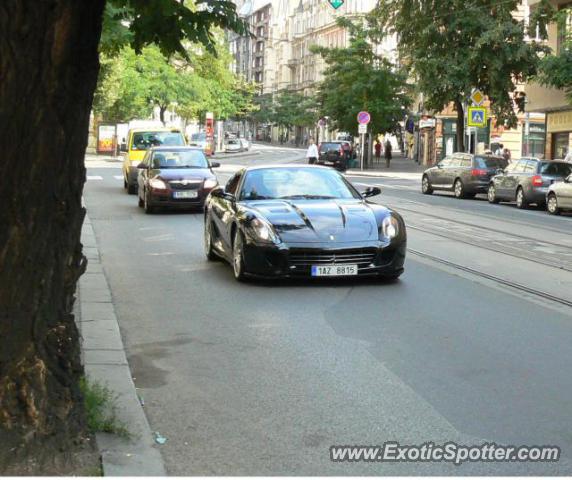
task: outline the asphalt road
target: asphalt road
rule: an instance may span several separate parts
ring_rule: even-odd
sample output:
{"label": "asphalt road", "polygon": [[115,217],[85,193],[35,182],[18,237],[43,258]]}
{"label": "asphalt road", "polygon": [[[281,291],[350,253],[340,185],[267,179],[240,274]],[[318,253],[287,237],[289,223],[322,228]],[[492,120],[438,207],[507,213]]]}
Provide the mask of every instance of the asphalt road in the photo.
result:
{"label": "asphalt road", "polygon": [[[229,265],[205,261],[202,244],[202,216],[198,213],[161,213],[147,216],[137,206],[136,197],[124,194],[118,164],[88,163],[85,202],[96,233],[136,386],[145,400],[145,409],[152,428],[169,439],[161,449],[170,475],[221,475],[504,474],[572,474],[572,375],[572,309],[564,303],[572,298],[572,216],[554,218],[541,211],[519,211],[508,205],[492,206],[483,201],[458,201],[447,195],[422,196],[414,180],[350,177],[354,183],[382,185],[383,193],[376,201],[400,208],[409,225],[409,253],[403,278],[395,284],[350,281],[314,283],[235,283]],[[479,444],[489,440],[500,444],[561,446],[563,458],[559,463],[467,463],[460,467],[440,463],[331,463],[328,448],[333,445],[380,445],[388,440],[412,445],[425,442]],[[267,147],[244,158],[222,158],[223,168],[230,165],[303,161],[303,151]],[[223,182],[229,173],[220,173]]]}

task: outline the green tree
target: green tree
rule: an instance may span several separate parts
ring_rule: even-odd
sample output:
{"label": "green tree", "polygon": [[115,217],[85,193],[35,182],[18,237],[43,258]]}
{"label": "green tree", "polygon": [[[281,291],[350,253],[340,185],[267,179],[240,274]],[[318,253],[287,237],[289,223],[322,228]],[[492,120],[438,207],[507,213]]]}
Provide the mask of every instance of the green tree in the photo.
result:
{"label": "green tree", "polygon": [[513,17],[520,1],[474,0],[469,3],[464,0],[447,0],[414,2],[410,0],[380,0],[377,7],[368,18],[380,37],[386,34],[397,34],[399,54],[402,62],[410,68],[410,72],[416,80],[418,91],[424,94],[424,107],[438,112],[452,101],[457,111],[457,136],[459,149],[464,150],[464,106],[473,88],[478,88],[490,99],[492,112],[499,122],[513,128],[517,122],[513,99],[517,82],[523,82],[536,73],[539,53],[546,49],[534,41],[526,42],[524,24]]}
{"label": "green tree", "polygon": [[572,7],[568,7],[557,11],[548,3],[543,1],[536,9],[533,15],[533,19],[532,28],[534,29],[538,23],[556,22],[557,30],[560,37],[560,46],[559,51],[550,53],[541,59],[539,69],[539,73],[536,79],[543,85],[563,90],[566,92],[569,102],[572,103],[572,30],[571,26],[572,20]]}
{"label": "green tree", "polygon": [[314,97],[305,96],[297,92],[293,92],[285,90],[278,93],[275,97],[270,116],[270,120],[277,125],[288,128],[295,127],[305,127],[313,125],[317,120],[317,106]]}
{"label": "green tree", "polygon": [[[40,445],[44,455],[61,451],[85,437],[85,422],[79,380],[83,373],[79,353],[79,338],[72,311],[77,280],[85,269],[86,261],[79,239],[85,211],[82,207],[82,194],[85,177],[84,156],[86,148],[89,119],[99,68],[98,54],[105,0],[19,0],[0,3],[1,32],[0,39],[1,74],[0,79],[0,146],[4,160],[0,164],[0,357],[0,465]],[[227,0],[199,0],[192,8],[178,0],[120,0],[112,2],[116,8],[131,7],[131,16],[126,24],[131,34],[130,43],[137,52],[155,42],[167,57],[176,52],[186,56],[183,42],[201,44],[208,52],[216,49],[213,28],[229,28],[244,34],[246,27],[236,14],[234,4]]]}
{"label": "green tree", "polygon": [[313,51],[321,54],[327,65],[324,74],[324,78],[319,87],[318,97],[322,116],[329,116],[334,128],[357,135],[357,114],[362,110],[370,112],[371,118],[369,130],[375,133],[395,131],[399,121],[403,120],[404,110],[410,103],[406,77],[397,71],[388,61],[374,51],[370,30],[362,24],[352,23],[346,19],[339,19],[338,24],[348,29],[350,39],[348,48],[332,48],[314,47]]}

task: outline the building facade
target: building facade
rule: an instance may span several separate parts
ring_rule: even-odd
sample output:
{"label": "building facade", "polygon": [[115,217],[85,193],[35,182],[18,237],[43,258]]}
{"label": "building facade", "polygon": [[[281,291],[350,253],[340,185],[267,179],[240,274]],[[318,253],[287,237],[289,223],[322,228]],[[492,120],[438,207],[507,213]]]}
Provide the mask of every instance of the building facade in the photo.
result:
{"label": "building facade", "polygon": [[[564,91],[544,87],[538,84],[532,83],[527,85],[525,90],[527,97],[527,111],[545,112],[546,116],[546,132],[545,159],[563,159],[568,152],[572,150],[572,106]],[[570,21],[567,25],[560,27],[555,23],[548,26],[548,44],[554,53],[558,53],[562,47],[564,33],[561,28],[570,28]],[[550,0],[554,7],[558,9],[572,6],[570,0]],[[529,0],[530,7],[535,8],[541,0]]]}

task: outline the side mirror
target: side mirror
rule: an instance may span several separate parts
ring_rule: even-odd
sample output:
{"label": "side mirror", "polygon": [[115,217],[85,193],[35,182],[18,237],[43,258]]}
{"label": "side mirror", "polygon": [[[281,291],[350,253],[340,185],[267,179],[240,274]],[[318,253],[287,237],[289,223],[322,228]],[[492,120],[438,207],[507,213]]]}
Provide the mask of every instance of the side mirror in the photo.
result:
{"label": "side mirror", "polygon": [[218,168],[222,165],[218,162],[210,162],[210,168]]}
{"label": "side mirror", "polygon": [[137,165],[138,170],[139,169],[145,169],[145,170],[149,168],[148,165],[147,165],[143,162],[142,162]]}
{"label": "side mirror", "polygon": [[567,177],[566,177],[564,181],[567,183],[572,183],[572,174],[571,174]]}
{"label": "side mirror", "polygon": [[365,191],[361,193],[362,197],[365,198],[376,196],[381,194],[381,189],[378,187],[368,187]]}
{"label": "side mirror", "polygon": [[439,163],[435,166],[439,169],[443,168],[442,164],[440,163]]}
{"label": "side mirror", "polygon": [[504,169],[500,168],[496,170],[496,174],[499,175],[504,175],[505,172]]}

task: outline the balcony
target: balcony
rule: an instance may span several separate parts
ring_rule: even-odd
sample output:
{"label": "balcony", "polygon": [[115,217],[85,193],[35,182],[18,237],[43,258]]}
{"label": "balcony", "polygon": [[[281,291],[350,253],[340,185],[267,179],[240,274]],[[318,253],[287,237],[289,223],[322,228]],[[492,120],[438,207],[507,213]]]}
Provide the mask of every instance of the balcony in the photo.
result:
{"label": "balcony", "polygon": [[302,60],[298,58],[289,58],[287,62],[288,67],[290,67],[292,68],[297,66],[301,64],[302,62]]}

